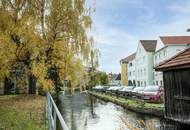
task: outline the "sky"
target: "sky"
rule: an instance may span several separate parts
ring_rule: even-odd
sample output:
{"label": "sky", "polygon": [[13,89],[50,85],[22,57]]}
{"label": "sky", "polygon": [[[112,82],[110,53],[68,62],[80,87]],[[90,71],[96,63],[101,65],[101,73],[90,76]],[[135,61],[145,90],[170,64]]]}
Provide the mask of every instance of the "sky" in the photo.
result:
{"label": "sky", "polygon": [[93,21],[92,34],[95,40],[96,45],[100,50],[101,53],[99,70],[116,73],[120,73],[121,69],[120,63],[119,61],[132,53],[136,51],[139,40],[148,40],[146,39],[155,40],[160,36],[173,35],[190,35],[190,32],[186,32],[187,29],[190,28],[190,0],[96,0],[92,0],[92,5],[96,7],[96,12],[92,15]]}

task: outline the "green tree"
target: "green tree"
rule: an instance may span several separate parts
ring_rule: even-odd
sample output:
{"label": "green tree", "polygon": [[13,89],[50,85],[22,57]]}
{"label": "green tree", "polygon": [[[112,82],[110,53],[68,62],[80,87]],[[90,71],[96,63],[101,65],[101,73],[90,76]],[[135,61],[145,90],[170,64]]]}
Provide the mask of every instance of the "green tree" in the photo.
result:
{"label": "green tree", "polygon": [[107,76],[106,72],[100,72],[99,75],[100,75],[100,79],[101,85],[108,85],[109,81],[108,80],[108,74]]}

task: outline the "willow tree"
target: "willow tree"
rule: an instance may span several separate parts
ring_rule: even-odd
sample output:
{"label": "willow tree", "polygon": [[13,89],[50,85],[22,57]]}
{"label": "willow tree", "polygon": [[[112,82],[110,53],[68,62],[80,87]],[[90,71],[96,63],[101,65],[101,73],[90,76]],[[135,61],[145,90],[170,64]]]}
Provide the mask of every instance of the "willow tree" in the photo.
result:
{"label": "willow tree", "polygon": [[[53,88],[54,86],[57,93],[65,80],[72,82],[71,83],[71,87],[77,86],[80,82],[81,77],[85,77],[84,64],[83,66],[84,61],[92,60],[92,45],[87,34],[87,30],[91,28],[92,21],[90,15],[93,9],[85,7],[85,0],[13,0],[0,0],[1,9],[0,16],[0,35],[2,36],[1,41],[4,57],[2,54],[0,57],[1,61],[0,62],[1,65],[5,64],[9,64],[6,69],[2,68],[0,71],[4,71],[1,74],[2,77],[6,77],[10,71],[15,70],[21,70],[21,74],[19,78],[22,79],[29,77],[29,89],[31,93],[35,93],[36,83],[37,81],[43,89],[48,90]],[[9,50],[3,50],[5,47]]]}
{"label": "willow tree", "polygon": [[47,43],[47,55],[48,65],[50,69],[53,73],[49,74],[53,79],[56,90],[59,91],[60,87],[58,83],[67,80],[71,82],[71,87],[75,87],[79,83],[79,79],[78,75],[84,71],[83,66],[83,61],[89,60],[91,44],[87,35],[87,29],[91,28],[92,21],[90,17],[91,9],[85,9],[85,0],[52,0],[50,6],[49,14],[46,21],[47,25],[46,33]]}
{"label": "willow tree", "polygon": [[88,73],[90,79],[89,82],[88,86],[91,88],[89,88],[90,90],[93,86],[97,85],[96,80],[96,73],[97,73],[96,69],[99,65],[99,61],[100,53],[99,49],[95,48],[94,41],[93,37],[92,39],[91,37],[90,40],[91,46],[89,59],[88,64],[89,68]]}
{"label": "willow tree", "polygon": [[[32,8],[28,1],[26,0],[1,0],[0,24],[1,26],[0,30],[2,35],[1,40],[2,38],[1,42],[3,49],[7,49],[7,53],[9,53],[11,57],[10,61],[8,64],[9,68],[8,69],[8,73],[13,72],[13,70],[20,70],[21,73],[22,71],[22,75],[20,75],[20,78],[25,77],[33,77],[35,76],[33,71],[36,69],[44,69],[40,67],[43,62],[44,64],[45,48],[44,50],[45,44],[45,43],[41,37],[39,32],[38,25],[39,21],[36,17],[34,13],[32,12]],[[34,93],[36,92],[32,89],[33,87],[34,86],[29,86],[29,91],[30,93]],[[38,79],[44,79],[45,75],[41,74],[37,76],[41,77]],[[9,45],[8,48],[5,47],[6,41],[6,39]],[[2,60],[3,59],[7,59],[6,58],[1,55]]]}

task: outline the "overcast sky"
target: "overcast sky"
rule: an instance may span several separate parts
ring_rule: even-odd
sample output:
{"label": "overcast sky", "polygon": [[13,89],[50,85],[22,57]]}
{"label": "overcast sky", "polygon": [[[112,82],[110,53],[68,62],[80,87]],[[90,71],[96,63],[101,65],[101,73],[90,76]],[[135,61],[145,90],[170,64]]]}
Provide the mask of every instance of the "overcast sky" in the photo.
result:
{"label": "overcast sky", "polygon": [[99,47],[101,52],[100,65],[99,69],[107,72],[121,72],[119,61],[123,58],[136,51],[138,42],[141,39],[158,39],[158,36],[173,35],[190,35],[190,33],[186,32],[186,29],[190,27],[190,0],[96,0],[95,7],[96,5],[96,11],[93,16],[94,23],[92,32],[96,42],[98,49]]}

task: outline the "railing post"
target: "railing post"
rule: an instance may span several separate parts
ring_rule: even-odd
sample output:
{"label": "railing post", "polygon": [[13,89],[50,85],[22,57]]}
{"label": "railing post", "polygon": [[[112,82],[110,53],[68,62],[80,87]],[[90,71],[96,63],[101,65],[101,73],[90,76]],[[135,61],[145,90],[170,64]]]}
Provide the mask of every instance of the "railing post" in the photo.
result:
{"label": "railing post", "polygon": [[57,118],[56,114],[56,110],[54,108],[54,130],[56,130],[56,124],[57,126],[56,122],[56,118]]}
{"label": "railing post", "polygon": [[58,120],[59,121],[62,128],[62,130],[69,130],[68,127],[63,119],[63,118],[56,105],[53,99],[49,93],[47,93],[47,112],[46,110],[47,114],[49,126],[48,124],[49,128],[49,130],[54,130],[58,129],[56,128],[57,122],[57,118]]}

